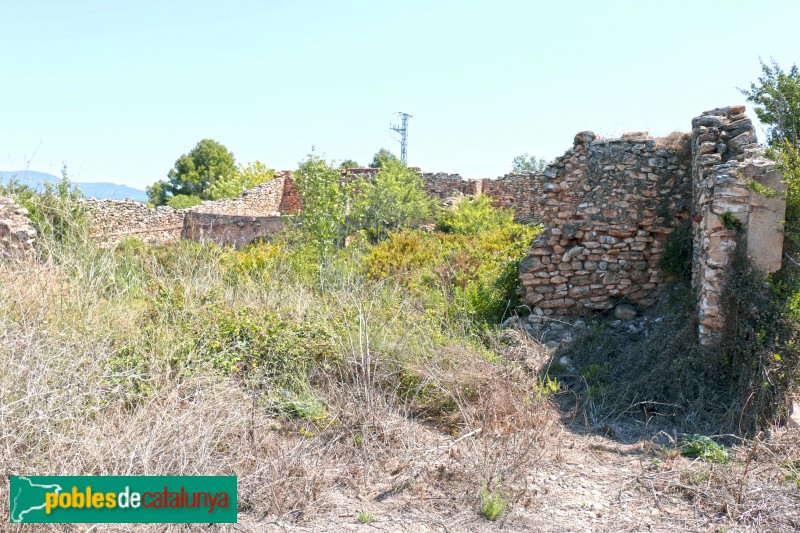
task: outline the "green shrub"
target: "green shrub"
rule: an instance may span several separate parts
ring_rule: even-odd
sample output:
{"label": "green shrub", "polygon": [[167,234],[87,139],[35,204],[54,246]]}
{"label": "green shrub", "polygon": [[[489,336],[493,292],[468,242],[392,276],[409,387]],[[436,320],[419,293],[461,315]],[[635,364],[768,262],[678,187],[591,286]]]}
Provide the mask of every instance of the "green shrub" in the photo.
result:
{"label": "green shrub", "polygon": [[364,523],[370,523],[375,521],[375,517],[370,513],[365,511],[362,511],[358,513],[357,518],[359,522]]}
{"label": "green shrub", "polygon": [[386,240],[373,247],[365,259],[368,274],[371,278],[380,280],[390,277],[395,277],[402,280],[406,285],[411,286],[430,278],[434,268],[442,259],[442,247],[441,242],[435,235],[414,231],[405,231],[393,234]]}
{"label": "green shrub", "polygon": [[226,279],[235,282],[243,280],[258,281],[263,281],[269,278],[270,274],[286,259],[286,252],[281,244],[260,241],[245,246],[239,249],[229,248],[222,253],[221,264],[227,275]]}
{"label": "green shrub", "polygon": [[21,204],[28,210],[30,219],[38,231],[46,237],[51,238],[56,242],[79,242],[85,240],[85,234],[88,226],[84,217],[86,209],[80,200],[83,196],[79,189],[71,184],[68,177],[66,166],[62,170],[62,178],[54,184],[47,182],[43,185],[44,191],[37,192],[28,187],[21,187],[11,184],[10,190],[17,193]]}
{"label": "green shrub", "polygon": [[417,289],[425,288],[443,294],[450,304],[446,307],[452,312],[458,312],[483,323],[498,323],[520,302],[517,294],[519,263],[526,253],[528,245],[540,229],[536,226],[514,224],[499,230],[470,235],[421,232],[416,231],[391,234],[386,240],[374,246],[365,258],[367,274],[374,279],[393,278],[407,287]]}
{"label": "green shrub", "polygon": [[346,235],[346,215],[349,203],[349,188],[342,183],[339,171],[322,158],[312,154],[300,165],[295,175],[299,192],[305,208],[299,213],[298,218],[303,236],[315,246],[320,254],[326,254],[343,243]]}
{"label": "green shrub", "polygon": [[356,183],[353,204],[353,214],[359,228],[364,230],[373,242],[384,239],[389,233],[394,232],[427,222],[431,219],[435,208],[435,201],[426,193],[421,176],[415,171],[407,167],[397,160],[387,161],[372,179],[362,179]]}
{"label": "green shrub", "polygon": [[216,304],[211,304],[192,319],[192,330],[197,341],[197,349],[202,359],[210,362],[213,367],[227,375],[240,375],[246,379],[269,380],[273,385],[277,382],[289,389],[306,382],[306,377],[312,365],[330,362],[334,352],[329,332],[314,324],[292,321],[262,310],[246,307],[228,309]]}
{"label": "green shrub", "polygon": [[199,196],[193,195],[178,194],[169,198],[166,203],[166,205],[175,209],[182,209],[191,207],[199,204],[203,201]]}
{"label": "green shrub", "polygon": [[448,233],[472,235],[509,228],[513,225],[513,214],[510,210],[493,207],[488,196],[481,196],[477,198],[465,198],[449,209],[442,210],[436,222],[436,229]]}
{"label": "green shrub", "polygon": [[681,435],[680,440],[681,454],[686,457],[691,458],[698,458],[702,460],[724,464],[729,462],[729,455],[727,450],[721,445],[715,442],[709,437],[697,434],[690,435]]}
{"label": "green shrub", "polygon": [[481,514],[489,520],[495,520],[507,507],[509,502],[499,491],[497,487],[489,491],[485,484],[480,493],[481,503]]}

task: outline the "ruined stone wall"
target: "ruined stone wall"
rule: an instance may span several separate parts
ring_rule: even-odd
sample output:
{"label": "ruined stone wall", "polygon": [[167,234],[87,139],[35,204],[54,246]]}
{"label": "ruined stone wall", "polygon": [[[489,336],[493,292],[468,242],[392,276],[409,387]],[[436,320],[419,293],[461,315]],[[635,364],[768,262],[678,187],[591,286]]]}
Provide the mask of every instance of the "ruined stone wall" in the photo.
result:
{"label": "ruined stone wall", "polygon": [[198,242],[211,242],[222,245],[241,246],[275,233],[284,227],[283,219],[279,216],[244,216],[187,212],[185,217],[182,238]]}
{"label": "ruined stone wall", "polygon": [[291,215],[302,211],[303,205],[298,188],[290,171],[281,171],[276,174],[276,178],[283,178],[283,189],[281,199],[278,210],[282,215]]}
{"label": "ruined stone wall", "polygon": [[288,179],[283,173],[269,181],[252,188],[234,199],[226,200],[205,201],[200,204],[187,209],[188,212],[219,214],[257,216],[278,216],[284,190],[285,182]]}
{"label": "ruined stone wall", "polygon": [[[590,132],[578,133],[571,148],[542,173],[511,173],[496,179],[466,180],[457,174],[420,172],[427,193],[442,200],[459,195],[486,195],[497,206],[513,209],[516,220],[542,223],[543,230],[520,265],[520,291],[536,316],[575,315],[611,308],[623,302],[647,306],[654,302],[663,279],[659,266],[667,236],[682,224],[691,224],[693,239],[692,276],[698,304],[700,341],[707,345],[717,342],[724,328],[724,310],[719,307],[725,277],[736,247],[744,245],[756,268],[765,274],[781,268],[785,201],[781,195],[769,199],[751,191],[750,181],[782,192],[781,176],[757,144],[752,122],[745,116],[743,105],[709,110],[692,121],[692,132],[655,140],[645,132],[626,133],[620,139],[602,139]],[[208,202],[182,211],[166,207],[152,209],[131,200],[85,200],[93,234],[103,241],[116,242],[131,234],[147,242],[166,243],[182,238],[238,245],[266,236],[284,226],[280,215],[302,211],[302,202],[291,172],[278,172],[274,179],[250,190],[236,199]],[[4,250],[30,247],[35,235],[21,209],[8,199],[0,198],[0,243]],[[342,170],[343,181],[374,176],[378,169],[364,168]]]}
{"label": "ruined stone wall", "polygon": [[[240,244],[250,235],[264,236],[259,232],[265,229],[275,230],[281,214],[295,213],[303,207],[291,173],[281,172],[273,179],[249,190],[233,200],[206,201],[187,209],[177,210],[167,206],[151,208],[132,200],[85,199],[91,233],[104,243],[115,243],[127,236],[135,236],[148,243],[170,243],[182,238],[211,240],[222,244],[224,235],[231,238],[231,243]],[[194,216],[201,214],[220,215],[217,219]],[[235,228],[240,228],[241,235],[235,236]],[[185,220],[191,216],[191,221],[185,226]]]}
{"label": "ruined stone wall", "polygon": [[757,144],[753,124],[744,113],[744,106],[734,106],[707,111],[692,121],[693,212],[694,230],[693,283],[698,298],[699,340],[704,346],[718,342],[724,327],[724,312],[720,306],[726,271],[737,246],[746,246],[755,267],[763,273],[775,272],[781,265],[783,236],[782,223],[785,212],[785,201],[780,197],[768,198],[752,192],[748,186],[750,179],[775,190],[784,191],[780,175],[772,162],[763,157],[763,151]]}
{"label": "ruined stone wall", "polygon": [[14,255],[25,252],[32,249],[36,235],[36,231],[27,216],[28,212],[25,208],[17,204],[13,198],[0,196],[0,252],[4,255]]}
{"label": "ruined stone wall", "polygon": [[511,209],[516,220],[522,222],[529,222],[538,220],[537,214],[538,202],[544,193],[542,186],[545,181],[541,173],[524,172],[522,173],[511,173],[495,179],[485,179],[478,182],[476,189],[478,194],[483,194],[492,199],[493,206]]}
{"label": "ruined stone wall", "polygon": [[[541,194],[541,174],[530,172],[512,173],[493,179],[465,179],[459,174],[421,172],[420,169],[415,169],[421,176],[423,180],[423,187],[428,194],[442,201],[453,196],[466,195],[480,196],[484,194],[490,198],[494,206],[510,209],[514,212],[515,219],[521,222],[529,222],[535,219],[534,211],[535,201]],[[351,181],[359,177],[373,178],[379,169],[369,168],[356,168],[343,171],[345,181]]]}
{"label": "ruined stone wall", "polygon": [[436,198],[445,199],[454,196],[470,194],[480,194],[478,182],[474,180],[466,180],[457,174],[440,173],[421,173],[425,190],[430,195]]}
{"label": "ruined stone wall", "polygon": [[557,159],[540,175],[532,176],[536,183],[530,190],[542,192],[532,199],[533,218],[542,224],[544,229],[534,242],[528,256],[521,262],[520,277],[524,300],[537,315],[575,315],[594,310],[609,309],[621,302],[645,305],[653,304],[662,276],[658,266],[665,238],[689,213],[691,202],[690,152],[687,135],[674,135],[666,139],[653,139],[644,132],[629,133],[618,139],[601,139],[591,132],[582,132],[575,137],[573,148]]}
{"label": "ruined stone wall", "polygon": [[184,213],[167,206],[161,206],[154,209],[131,199],[122,200],[100,199],[91,199],[84,200],[90,225],[90,233],[101,242],[108,243],[117,243],[127,236],[136,237],[147,243],[164,243],[173,242],[179,239],[182,233]]}

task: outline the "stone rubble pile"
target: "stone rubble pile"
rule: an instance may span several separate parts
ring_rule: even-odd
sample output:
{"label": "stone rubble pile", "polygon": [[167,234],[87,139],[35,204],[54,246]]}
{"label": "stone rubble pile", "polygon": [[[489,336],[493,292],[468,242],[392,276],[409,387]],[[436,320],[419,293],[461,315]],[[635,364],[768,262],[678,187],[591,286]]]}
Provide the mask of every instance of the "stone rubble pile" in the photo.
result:
{"label": "stone rubble pile", "polygon": [[515,316],[508,319],[503,323],[504,327],[523,331],[531,338],[544,345],[551,351],[555,351],[572,343],[592,330],[600,328],[609,334],[620,335],[632,342],[638,341],[649,334],[650,330],[662,321],[662,317],[645,315],[640,316],[634,311],[633,315],[627,315],[624,319],[616,318],[612,320],[603,317],[585,320],[577,317],[544,317],[536,315],[530,315],[524,318]]}

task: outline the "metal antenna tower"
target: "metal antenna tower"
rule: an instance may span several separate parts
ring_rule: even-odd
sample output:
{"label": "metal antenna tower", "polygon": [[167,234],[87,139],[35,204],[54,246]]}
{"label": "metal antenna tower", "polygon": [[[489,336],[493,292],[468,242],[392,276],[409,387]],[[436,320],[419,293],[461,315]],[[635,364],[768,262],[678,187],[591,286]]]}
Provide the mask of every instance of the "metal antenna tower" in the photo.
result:
{"label": "metal antenna tower", "polygon": [[400,134],[402,138],[398,139],[401,144],[401,154],[400,158],[403,164],[407,166],[407,151],[408,129],[408,119],[412,117],[409,113],[399,112],[395,113],[401,116],[401,125],[393,124],[389,126],[391,130]]}

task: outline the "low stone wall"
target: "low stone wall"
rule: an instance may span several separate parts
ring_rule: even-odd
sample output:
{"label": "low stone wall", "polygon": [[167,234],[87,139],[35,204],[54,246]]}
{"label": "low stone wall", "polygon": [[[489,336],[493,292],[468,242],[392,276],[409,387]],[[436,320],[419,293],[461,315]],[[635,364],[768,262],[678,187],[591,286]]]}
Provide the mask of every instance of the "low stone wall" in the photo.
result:
{"label": "low stone wall", "polygon": [[698,298],[699,340],[704,345],[714,345],[720,338],[725,325],[724,314],[720,307],[726,272],[737,246],[745,245],[756,269],[765,274],[780,269],[783,249],[782,221],[785,214],[785,202],[781,197],[767,198],[751,191],[749,185],[751,180],[778,191],[785,191],[781,176],[757,144],[753,124],[744,113],[744,105],[708,110],[692,121],[693,210],[694,230],[693,283]]}
{"label": "low stone wall", "polygon": [[[84,200],[92,234],[104,243],[115,243],[127,236],[136,236],[145,242],[163,244],[186,238],[195,240],[204,239],[223,244],[225,236],[230,237],[230,244],[244,244],[248,235],[259,239],[266,230],[278,230],[281,215],[295,213],[302,209],[302,203],[290,172],[279,172],[272,180],[251,189],[231,200],[206,201],[187,209],[177,210],[167,206],[152,208],[132,200],[105,200],[90,199]],[[197,215],[219,215],[217,219]],[[233,229],[240,228],[240,235]]]}
{"label": "low stone wall", "polygon": [[90,231],[93,236],[104,243],[117,243],[127,236],[136,237],[147,243],[164,243],[173,242],[180,239],[183,227],[184,212],[167,206],[161,206],[153,209],[131,199],[124,200],[96,199],[92,198],[84,201],[90,224]]}
{"label": "low stone wall", "polygon": [[[541,194],[541,174],[532,172],[512,173],[493,179],[465,179],[459,174],[421,172],[420,169],[414,169],[422,176],[424,190],[430,195],[441,200],[460,195],[468,195],[479,196],[484,194],[490,198],[495,206],[509,209],[513,211],[515,219],[521,222],[529,222],[535,220],[534,208],[536,199]],[[359,177],[373,178],[379,169],[372,168],[354,168],[343,171],[344,181],[351,181]]]}
{"label": "low stone wall", "polygon": [[35,241],[36,231],[27,216],[28,212],[25,208],[17,204],[13,198],[0,196],[0,251],[5,255],[14,255],[28,251],[32,249]]}
{"label": "low stone wall", "polygon": [[688,215],[691,202],[690,154],[687,135],[676,135],[668,139],[653,139],[644,132],[627,134],[618,139],[599,139],[592,131],[576,134],[573,148],[557,159],[540,175],[533,175],[532,191],[541,190],[541,194],[533,199],[532,218],[543,224],[544,229],[534,242],[528,255],[521,263],[520,278],[524,300],[537,315],[578,315],[594,310],[609,309],[622,301],[643,305],[653,304],[662,277],[658,266],[665,237]]}
{"label": "low stone wall", "polygon": [[187,212],[185,217],[182,238],[198,242],[211,242],[222,245],[241,246],[247,244],[275,233],[284,227],[283,219],[279,216],[244,216]]}

